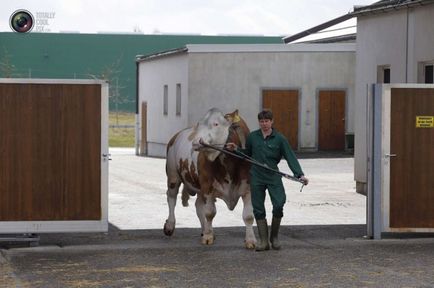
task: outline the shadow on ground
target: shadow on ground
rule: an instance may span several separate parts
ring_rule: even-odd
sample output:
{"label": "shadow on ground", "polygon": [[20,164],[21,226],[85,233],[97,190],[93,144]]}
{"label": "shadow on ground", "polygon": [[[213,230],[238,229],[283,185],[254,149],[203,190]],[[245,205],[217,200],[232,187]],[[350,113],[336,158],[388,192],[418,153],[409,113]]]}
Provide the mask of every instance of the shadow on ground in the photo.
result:
{"label": "shadow on ground", "polygon": [[121,230],[111,225],[108,233],[41,234],[40,246],[31,248],[10,247],[1,250],[0,261],[2,269],[0,279],[0,283],[6,283],[4,287],[434,287],[434,238],[367,240],[363,237],[366,231],[366,225],[336,225],[282,226],[280,237],[283,250],[258,252],[245,249],[243,243],[244,227],[215,227],[216,240],[213,246],[200,245],[200,228],[185,228],[177,229],[172,237],[164,236],[162,229],[150,230]]}

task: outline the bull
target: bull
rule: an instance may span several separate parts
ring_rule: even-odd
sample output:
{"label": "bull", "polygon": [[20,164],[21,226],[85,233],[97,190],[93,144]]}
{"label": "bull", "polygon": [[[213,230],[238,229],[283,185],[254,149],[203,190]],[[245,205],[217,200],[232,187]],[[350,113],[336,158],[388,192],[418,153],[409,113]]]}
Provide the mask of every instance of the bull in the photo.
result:
{"label": "bull", "polygon": [[249,249],[255,249],[256,241],[253,229],[254,220],[249,181],[249,174],[250,164],[242,160],[213,149],[200,147],[199,142],[220,146],[227,142],[232,142],[241,147],[245,147],[245,141],[250,130],[244,120],[239,116],[238,110],[224,115],[219,109],[213,108],[194,126],[180,131],[173,136],[167,146],[166,170],[167,180],[167,200],[169,208],[169,215],[164,226],[164,233],[170,237],[174,232],[176,221],[174,212],[180,185],[183,184],[182,195],[182,206],[188,206],[188,200],[190,196],[197,196],[195,201],[196,213],[200,221],[202,232],[201,244],[212,245],[215,239],[212,223],[213,219],[216,214],[216,198],[222,199],[232,212],[241,197],[243,201],[243,220],[245,224],[245,247]]}

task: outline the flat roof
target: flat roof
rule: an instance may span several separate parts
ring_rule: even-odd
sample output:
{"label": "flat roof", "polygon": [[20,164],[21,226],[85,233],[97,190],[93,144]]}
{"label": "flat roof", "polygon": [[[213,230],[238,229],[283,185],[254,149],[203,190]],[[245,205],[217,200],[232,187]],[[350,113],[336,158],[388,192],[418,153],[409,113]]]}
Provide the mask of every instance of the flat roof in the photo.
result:
{"label": "flat roof", "polygon": [[318,44],[305,43],[301,44],[230,44],[220,44],[216,45],[212,44],[190,44],[186,45],[188,52],[193,53],[215,52],[220,53],[247,52],[351,52],[355,51],[356,47],[354,43],[336,44],[337,43],[329,44]]}
{"label": "flat roof", "polygon": [[136,58],[136,62],[140,62],[162,57],[184,53],[268,53],[291,52],[356,52],[356,43],[329,43],[325,44],[323,43],[319,44],[311,43],[301,43],[299,44],[187,44],[185,47],[177,49],[155,53],[148,55],[141,55]]}

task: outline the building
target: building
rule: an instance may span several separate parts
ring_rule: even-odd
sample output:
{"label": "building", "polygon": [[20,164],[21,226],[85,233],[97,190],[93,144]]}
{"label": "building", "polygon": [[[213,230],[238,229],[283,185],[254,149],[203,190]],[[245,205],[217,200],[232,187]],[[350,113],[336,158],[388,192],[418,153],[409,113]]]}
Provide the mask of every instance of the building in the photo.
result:
{"label": "building", "polygon": [[186,127],[193,125],[212,107],[216,107],[225,112],[231,112],[237,108],[252,130],[257,127],[257,113],[263,108],[271,108],[275,116],[275,127],[287,136],[293,148],[298,151],[341,150],[351,149],[354,129],[353,115],[354,113],[355,45],[350,43],[343,44],[301,44],[287,45],[281,44],[247,45],[189,45],[179,49],[138,57],[138,101],[142,123],[140,136],[141,142],[141,154],[164,157],[167,144],[173,134]]}
{"label": "building", "polygon": [[357,18],[357,38],[355,96],[355,177],[358,192],[366,194],[367,173],[368,169],[367,144],[367,96],[372,94],[372,83],[433,83],[434,48],[434,33],[432,29],[434,23],[434,4],[433,0],[402,0],[400,1],[380,1],[371,5],[354,9],[353,15]]}
{"label": "building", "polygon": [[132,34],[83,34],[61,33],[25,33],[3,32],[0,35],[0,74],[0,78],[38,78],[61,79],[87,79],[104,78],[110,80],[110,110],[135,112],[136,106],[136,75],[135,58],[137,54],[148,54],[181,47],[189,43],[214,44],[267,43],[282,43],[281,37],[247,36],[214,36],[192,35],[154,35]]}

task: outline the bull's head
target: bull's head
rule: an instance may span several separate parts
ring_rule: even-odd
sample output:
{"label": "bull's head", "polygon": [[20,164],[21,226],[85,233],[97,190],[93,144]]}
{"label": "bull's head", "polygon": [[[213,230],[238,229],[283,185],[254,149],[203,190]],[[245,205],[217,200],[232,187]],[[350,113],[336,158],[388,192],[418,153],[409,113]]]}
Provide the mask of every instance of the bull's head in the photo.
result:
{"label": "bull's head", "polygon": [[209,145],[214,145],[222,147],[225,144],[229,134],[229,128],[233,122],[233,118],[225,117],[221,111],[215,108],[211,108],[200,122],[197,124],[195,128],[197,132],[192,142],[193,148],[195,150],[200,148],[203,153],[206,153],[206,157],[211,161],[213,161],[217,158],[220,153],[219,151],[209,148],[202,148],[199,142],[200,140]]}

